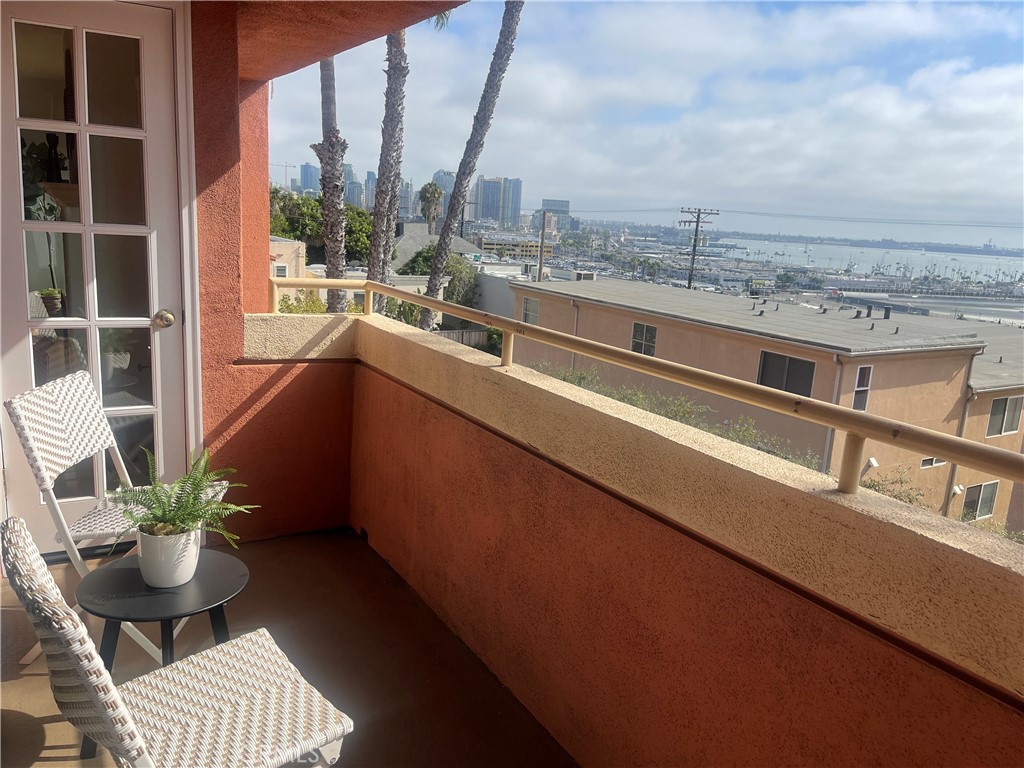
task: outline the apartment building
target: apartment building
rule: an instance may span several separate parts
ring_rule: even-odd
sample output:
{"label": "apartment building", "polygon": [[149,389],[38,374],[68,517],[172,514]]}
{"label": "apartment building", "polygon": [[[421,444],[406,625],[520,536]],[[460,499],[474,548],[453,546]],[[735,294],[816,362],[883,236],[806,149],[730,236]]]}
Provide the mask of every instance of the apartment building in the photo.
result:
{"label": "apartment building", "polygon": [[[1013,326],[891,314],[881,305],[839,311],[806,304],[725,296],[639,282],[606,280],[594,282],[510,283],[518,319],[552,329],[915,425],[1015,451],[1022,451],[1021,405],[1024,400],[1024,331]],[[984,519],[1016,529],[1024,527],[1018,487],[1012,503],[1013,484],[950,463],[940,456],[916,456],[905,450],[869,443],[863,477],[887,478],[898,471],[925,494],[921,502],[934,512],[964,520]],[[831,429],[671,384],[522,340],[516,347],[515,361],[527,365],[598,369],[602,380],[612,385],[639,384],[669,393],[682,393],[713,409],[715,421],[753,418],[761,429],[789,440],[794,449],[819,455],[823,472],[838,472],[843,448]]]}

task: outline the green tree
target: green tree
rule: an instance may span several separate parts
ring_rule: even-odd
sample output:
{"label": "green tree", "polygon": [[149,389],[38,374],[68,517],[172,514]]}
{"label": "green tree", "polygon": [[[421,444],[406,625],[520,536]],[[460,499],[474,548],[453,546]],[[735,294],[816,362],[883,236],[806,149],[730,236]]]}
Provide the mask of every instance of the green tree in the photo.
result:
{"label": "green tree", "polygon": [[[474,174],[494,112],[504,75],[508,67],[514,47],[521,12],[524,4],[523,0],[506,0],[501,26],[489,69],[474,118],[473,125],[458,168],[449,205],[449,211],[462,211],[466,201],[470,181]],[[445,217],[434,255],[426,290],[427,296],[438,297],[442,280],[459,217],[453,214]],[[419,327],[429,329],[433,323],[433,312],[426,308],[422,308]]]}
{"label": "green tree", "polygon": [[443,197],[443,191],[439,185],[432,181],[425,184],[420,190],[418,195],[421,205],[421,212],[427,223],[429,234],[434,235],[436,222],[441,214],[441,204]]}
{"label": "green tree", "polygon": [[279,187],[270,186],[270,203],[271,235],[301,241],[307,245],[307,252],[311,252],[311,246],[318,248],[322,253],[322,216],[320,199],[304,196],[289,192]]}
{"label": "green tree", "polygon": [[[476,296],[476,272],[471,264],[461,255],[446,262],[444,275],[450,278],[443,297],[445,301],[469,307],[474,307]],[[429,275],[434,261],[435,245],[428,245],[416,252],[413,258],[398,270],[398,274],[405,275]]]}
{"label": "green tree", "polygon": [[345,237],[346,259],[349,264],[367,264],[370,252],[372,225],[372,216],[365,210],[355,206],[348,206],[346,210]]}

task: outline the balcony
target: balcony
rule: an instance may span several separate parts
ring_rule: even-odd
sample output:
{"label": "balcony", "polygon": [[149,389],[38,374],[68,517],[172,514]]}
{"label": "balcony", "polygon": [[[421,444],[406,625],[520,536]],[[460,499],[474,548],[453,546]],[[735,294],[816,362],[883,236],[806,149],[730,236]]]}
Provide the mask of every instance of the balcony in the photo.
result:
{"label": "balcony", "polygon": [[[924,515],[874,492],[844,493],[812,471],[610,400],[379,316],[250,315],[245,316],[244,352],[234,367],[260,384],[224,425],[208,431],[220,462],[237,467],[260,511],[235,527],[268,540],[243,544],[253,583],[227,610],[233,633],[266,625],[307,676],[356,721],[356,733],[341,754],[345,765],[386,765],[892,764],[1016,764],[1024,723],[1024,644],[1020,608],[1024,571],[1018,546],[944,518]],[[44,710],[46,680],[4,662],[5,736],[39,763],[67,753],[72,734]],[[366,533],[368,544],[336,533],[279,536],[290,528],[328,528],[333,523]],[[26,642],[15,621],[3,626],[5,660]],[[187,627],[183,649],[209,642],[201,619]],[[126,652],[115,667],[119,677],[138,671]]]}

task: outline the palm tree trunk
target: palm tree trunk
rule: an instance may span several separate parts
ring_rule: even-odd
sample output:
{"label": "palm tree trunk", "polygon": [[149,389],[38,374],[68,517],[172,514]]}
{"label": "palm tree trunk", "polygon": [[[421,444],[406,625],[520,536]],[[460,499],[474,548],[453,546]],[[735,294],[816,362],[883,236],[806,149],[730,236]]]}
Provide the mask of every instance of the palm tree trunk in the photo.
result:
{"label": "palm tree trunk", "polygon": [[[343,279],[345,272],[345,222],[343,161],[348,145],[341,137],[337,125],[335,74],[333,57],[320,61],[322,128],[323,142],[311,145],[321,164],[322,224],[326,267],[325,274],[328,279]],[[345,310],[345,294],[342,290],[332,289],[327,291],[327,312],[337,313]]]}
{"label": "palm tree trunk", "polygon": [[[521,11],[524,4],[522,0],[506,0],[500,31],[471,131],[457,172],[449,205],[449,215],[445,218],[436,247],[427,286],[426,295],[435,298],[439,295],[443,274],[459,217],[451,214],[462,211],[466,201],[469,183],[475,171],[492,118],[504,75],[512,55]],[[427,330],[432,326],[434,312],[424,307],[420,315],[420,327]]]}
{"label": "palm tree trunk", "polygon": [[[405,30],[387,35],[387,57],[388,61],[384,116],[382,123],[382,141],[374,206],[370,256],[368,268],[368,279],[388,283],[399,206],[402,156],[404,137],[404,107],[405,85],[409,70],[408,61],[405,50]],[[383,311],[386,296],[376,296],[374,311]]]}

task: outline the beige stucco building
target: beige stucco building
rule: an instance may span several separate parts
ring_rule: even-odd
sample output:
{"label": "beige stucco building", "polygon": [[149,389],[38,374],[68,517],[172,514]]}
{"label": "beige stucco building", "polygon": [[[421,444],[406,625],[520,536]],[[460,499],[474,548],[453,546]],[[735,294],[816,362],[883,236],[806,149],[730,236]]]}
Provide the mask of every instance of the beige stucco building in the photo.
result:
{"label": "beige stucco building", "polygon": [[[886,417],[906,423],[1021,452],[1020,406],[1024,397],[1024,331],[1017,327],[887,313],[883,306],[840,311],[771,300],[732,297],[628,281],[510,283],[517,319],[585,338]],[[869,442],[863,477],[888,478],[906,472],[906,480],[924,493],[921,503],[943,515],[966,520],[991,518],[990,523],[1024,529],[1020,483],[1012,484],[943,460]],[[843,447],[830,429],[545,347],[524,339],[515,347],[515,362],[561,368],[594,368],[608,385],[638,384],[667,393],[682,393],[715,411],[709,417],[717,422],[751,417],[762,430],[788,439],[795,451],[816,453],[823,471],[838,472]]]}

